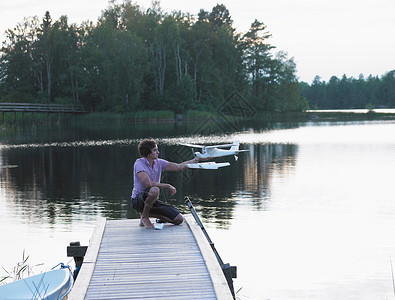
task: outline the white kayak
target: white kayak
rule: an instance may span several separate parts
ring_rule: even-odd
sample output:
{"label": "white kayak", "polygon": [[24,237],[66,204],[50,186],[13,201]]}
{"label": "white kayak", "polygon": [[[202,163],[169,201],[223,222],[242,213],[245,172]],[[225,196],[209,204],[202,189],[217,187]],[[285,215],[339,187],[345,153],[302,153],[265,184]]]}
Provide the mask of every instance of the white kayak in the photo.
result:
{"label": "white kayak", "polygon": [[0,285],[0,300],[25,299],[56,300],[65,299],[71,290],[74,281],[71,271],[67,266],[64,266],[60,269],[53,270],[29,277],[13,282],[4,285]]}

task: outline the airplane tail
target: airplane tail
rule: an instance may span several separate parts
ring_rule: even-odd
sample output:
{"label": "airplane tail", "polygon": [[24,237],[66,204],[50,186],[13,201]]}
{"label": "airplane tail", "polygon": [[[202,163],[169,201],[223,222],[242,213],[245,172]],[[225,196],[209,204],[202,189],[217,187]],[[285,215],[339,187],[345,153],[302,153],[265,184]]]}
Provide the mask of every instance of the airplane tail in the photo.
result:
{"label": "airplane tail", "polygon": [[239,146],[240,142],[238,140],[233,142],[233,146],[231,146],[230,150],[237,151],[239,150]]}

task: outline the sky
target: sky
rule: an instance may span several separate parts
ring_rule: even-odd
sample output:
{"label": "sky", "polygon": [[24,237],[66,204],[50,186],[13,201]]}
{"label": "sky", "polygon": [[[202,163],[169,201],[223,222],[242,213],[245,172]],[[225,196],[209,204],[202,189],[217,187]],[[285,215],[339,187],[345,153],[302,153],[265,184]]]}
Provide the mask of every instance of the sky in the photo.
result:
{"label": "sky", "polygon": [[[255,19],[265,24],[272,37],[269,42],[276,47],[275,51],[284,51],[295,61],[299,80],[311,83],[315,76],[320,76],[322,81],[327,81],[333,76],[340,78],[344,76],[358,78],[361,73],[366,77],[370,75],[381,76],[387,72],[395,69],[395,0],[333,0],[329,1],[315,0],[225,0],[219,1],[201,0],[197,1],[183,0],[163,0],[159,3],[165,12],[177,10],[197,16],[200,8],[210,12],[217,3],[224,4],[229,11],[237,32],[245,33]],[[108,0],[16,0],[8,1],[2,0],[0,4],[0,38],[4,42],[4,31],[14,27],[26,17],[37,16],[41,19],[46,11],[50,12],[53,20],[58,20],[61,15],[66,15],[71,23],[80,23],[87,20],[96,22],[102,11],[108,7]],[[151,6],[151,0],[131,1],[137,4],[145,10]]]}

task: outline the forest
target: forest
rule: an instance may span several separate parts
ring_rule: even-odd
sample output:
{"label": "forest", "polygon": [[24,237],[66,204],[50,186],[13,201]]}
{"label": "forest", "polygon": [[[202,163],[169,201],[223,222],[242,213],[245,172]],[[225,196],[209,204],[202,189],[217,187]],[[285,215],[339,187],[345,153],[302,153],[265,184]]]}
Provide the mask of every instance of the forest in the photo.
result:
{"label": "forest", "polygon": [[391,108],[395,107],[395,70],[388,72],[380,77],[371,75],[366,78],[361,74],[358,79],[352,77],[348,78],[345,75],[340,79],[333,75],[328,82],[321,81],[320,77],[316,76],[311,85],[304,82],[300,82],[300,89],[303,97],[307,99],[311,109],[364,108],[372,109],[375,108]]}
{"label": "forest", "polygon": [[246,33],[236,33],[230,13],[224,5],[218,4],[209,11],[200,10],[196,16],[178,11],[164,13],[159,2],[153,2],[150,8],[144,11],[137,5],[129,1],[119,4],[111,1],[96,23],[89,21],[78,24],[69,24],[67,15],[53,21],[49,11],[42,17],[27,17],[13,28],[6,31],[6,38],[1,49],[0,70],[0,102],[69,103],[77,103],[92,111],[125,112],[151,110],[169,110],[180,113],[192,110],[209,110],[216,107],[236,91],[244,97],[259,111],[303,111],[309,106],[302,94],[296,74],[296,63],[283,52],[274,52],[275,47],[269,43],[271,35],[262,21],[254,20]]}
{"label": "forest", "polygon": [[144,11],[137,4],[127,1],[120,4],[110,1],[108,6],[99,17],[97,22],[87,21],[80,24],[69,24],[67,15],[53,21],[49,11],[41,18],[35,16],[26,18],[12,29],[6,31],[0,54],[0,102],[45,103],[67,103],[82,104],[88,111],[131,112],[153,110],[169,110],[180,114],[191,110],[208,111],[215,108],[235,92],[239,93],[258,111],[276,112],[301,111],[308,109],[364,108],[395,107],[395,70],[380,76],[348,78],[344,75],[341,79],[334,76],[326,83],[317,75],[311,84],[298,81],[295,61],[282,51],[276,52],[276,47],[270,44],[271,35],[264,23],[254,19],[247,33],[236,33],[229,10],[222,4],[218,4],[210,11],[200,10],[196,16],[178,11],[164,13],[159,2],[152,2],[151,7]]}

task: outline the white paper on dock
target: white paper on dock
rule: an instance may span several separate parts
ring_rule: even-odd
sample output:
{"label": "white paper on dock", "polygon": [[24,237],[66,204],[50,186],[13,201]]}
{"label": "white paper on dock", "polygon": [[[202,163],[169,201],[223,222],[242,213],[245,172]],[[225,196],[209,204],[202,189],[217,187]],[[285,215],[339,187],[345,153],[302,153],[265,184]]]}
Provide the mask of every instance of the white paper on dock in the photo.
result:
{"label": "white paper on dock", "polygon": [[154,228],[157,230],[162,230],[163,228],[163,223],[154,223]]}

